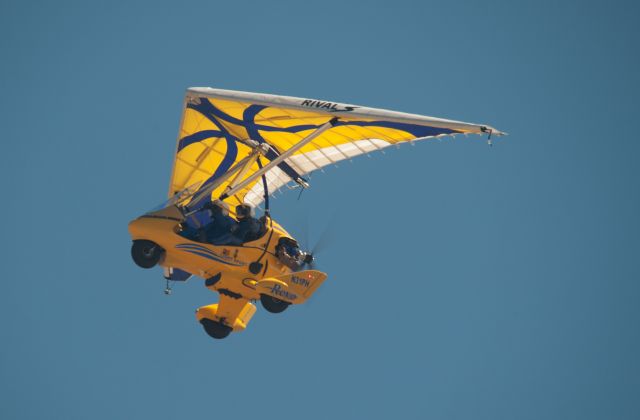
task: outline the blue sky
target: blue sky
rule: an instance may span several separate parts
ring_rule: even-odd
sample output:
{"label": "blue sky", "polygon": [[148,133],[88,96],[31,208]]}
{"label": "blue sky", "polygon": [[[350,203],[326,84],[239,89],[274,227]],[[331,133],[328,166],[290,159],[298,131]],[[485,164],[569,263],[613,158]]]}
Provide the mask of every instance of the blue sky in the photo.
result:
{"label": "blue sky", "polygon": [[[250,417],[289,419],[361,418],[514,419],[636,419],[640,408],[640,352],[639,171],[636,125],[640,87],[638,8],[633,2],[255,2],[28,2],[6,1],[0,5],[0,117],[4,150],[0,155],[3,207],[0,378],[0,417],[15,419],[68,419]],[[427,142],[357,159],[312,177],[312,188],[297,202],[295,193],[276,197],[272,204],[275,217],[296,234],[309,216],[312,243],[336,213],[334,241],[320,256],[320,266],[330,276],[313,301],[276,316],[259,309],[247,331],[214,343],[194,320],[194,309],[217,300],[197,279],[176,286],[173,296],[164,296],[160,271],[138,269],[129,258],[128,221],[165,198],[183,94],[187,86],[206,86],[325,99],[493,125],[512,134],[490,148],[482,138]]]}

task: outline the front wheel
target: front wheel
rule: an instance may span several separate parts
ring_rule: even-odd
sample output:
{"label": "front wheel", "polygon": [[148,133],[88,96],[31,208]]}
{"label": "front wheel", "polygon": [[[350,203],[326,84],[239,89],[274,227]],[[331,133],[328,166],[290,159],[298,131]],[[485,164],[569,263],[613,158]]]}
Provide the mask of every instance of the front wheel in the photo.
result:
{"label": "front wheel", "polygon": [[290,303],[273,297],[265,294],[260,294],[260,300],[262,305],[268,312],[275,313],[280,313],[287,309]]}
{"label": "front wheel", "polygon": [[147,269],[155,266],[160,260],[164,253],[164,249],[152,241],[144,240],[134,240],[132,245],[131,252],[132,258],[139,267]]}
{"label": "front wheel", "polygon": [[206,333],[213,338],[218,339],[222,339],[228,336],[231,332],[232,328],[219,322],[214,321],[206,318],[203,318],[200,322],[203,326]]}

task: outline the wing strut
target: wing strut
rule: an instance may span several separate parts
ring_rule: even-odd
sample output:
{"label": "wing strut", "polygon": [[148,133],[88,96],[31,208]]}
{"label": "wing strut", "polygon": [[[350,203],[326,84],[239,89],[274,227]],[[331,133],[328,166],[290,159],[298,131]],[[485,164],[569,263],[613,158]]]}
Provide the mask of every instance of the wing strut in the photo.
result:
{"label": "wing strut", "polygon": [[312,133],[281,154],[275,159],[251,175],[243,181],[239,183],[232,188],[224,192],[218,199],[223,200],[233,195],[252,182],[282,162],[301,148],[335,125],[339,118],[335,117],[331,119],[331,120],[319,127]]}
{"label": "wing strut", "polygon": [[247,161],[242,168],[228,185],[225,190],[225,194],[230,191],[242,180],[249,170],[254,163],[258,160],[260,155],[265,154],[268,149],[268,145],[264,143],[264,146],[262,145],[257,146],[253,149],[248,157]]}
{"label": "wing strut", "polygon": [[[232,176],[237,173],[236,177],[232,180],[231,184],[242,178],[247,171],[260,155],[266,153],[268,145],[261,145],[256,142],[253,149],[249,155],[240,161],[229,170],[217,178],[210,184],[201,190],[191,201],[193,203],[198,203],[202,200],[210,195],[215,189]],[[188,214],[200,211],[197,209]]]}

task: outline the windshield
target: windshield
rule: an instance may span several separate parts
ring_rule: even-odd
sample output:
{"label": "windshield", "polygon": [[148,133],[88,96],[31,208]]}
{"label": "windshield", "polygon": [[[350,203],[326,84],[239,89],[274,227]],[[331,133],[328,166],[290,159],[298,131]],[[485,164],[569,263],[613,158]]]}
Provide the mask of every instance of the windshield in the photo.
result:
{"label": "windshield", "polygon": [[155,212],[163,209],[170,206],[174,205],[181,206],[193,196],[198,190],[202,182],[198,182],[174,194],[172,197],[150,210],[150,212]]}

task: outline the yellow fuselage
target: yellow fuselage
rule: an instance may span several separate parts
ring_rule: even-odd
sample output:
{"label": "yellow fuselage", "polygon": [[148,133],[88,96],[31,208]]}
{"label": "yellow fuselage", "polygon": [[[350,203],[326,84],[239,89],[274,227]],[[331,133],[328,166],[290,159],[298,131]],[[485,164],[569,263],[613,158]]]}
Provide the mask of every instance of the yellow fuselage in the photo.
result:
{"label": "yellow fuselage", "polygon": [[[165,253],[159,264],[163,267],[179,268],[194,275],[207,279],[220,275],[220,278],[211,289],[217,290],[224,289],[234,292],[249,300],[259,299],[259,294],[255,287],[256,283],[265,278],[275,278],[292,273],[291,269],[280,262],[276,255],[276,246],[281,237],[291,237],[278,223],[267,221],[267,232],[259,239],[246,243],[241,246],[218,245],[190,240],[180,235],[182,216],[176,207],[169,207],[160,211],[143,215],[129,223],[129,231],[133,240],[151,240],[164,249]],[[257,275],[249,271],[249,265],[259,260],[262,266]]]}
{"label": "yellow fuselage", "polygon": [[238,246],[212,244],[188,239],[181,235],[183,216],[178,207],[170,206],[159,211],[147,213],[129,223],[129,231],[133,240],[132,253],[135,262],[142,267],[149,268],[157,264],[166,268],[177,268],[205,279],[205,285],[209,290],[220,293],[219,303],[199,307],[196,311],[196,318],[212,338],[224,338],[232,331],[243,331],[256,311],[253,301],[259,300],[269,312],[280,313],[290,304],[303,304],[327,278],[326,274],[313,269],[294,271],[280,261],[276,254],[276,248],[281,238],[290,236],[281,226],[269,219],[266,232],[261,238]]}

